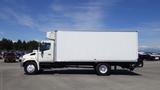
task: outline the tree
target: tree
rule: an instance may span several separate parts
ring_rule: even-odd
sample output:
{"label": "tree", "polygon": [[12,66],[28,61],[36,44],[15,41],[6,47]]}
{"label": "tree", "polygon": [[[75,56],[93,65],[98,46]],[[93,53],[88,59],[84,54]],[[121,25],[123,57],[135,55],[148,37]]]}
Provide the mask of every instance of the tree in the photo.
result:
{"label": "tree", "polygon": [[39,43],[38,42],[33,40],[34,41],[31,41],[27,42],[27,50],[32,51],[30,50],[38,49],[38,45]]}
{"label": "tree", "polygon": [[8,51],[13,49],[13,42],[11,40],[3,38],[1,41],[1,48],[0,46],[1,50],[7,50]]}
{"label": "tree", "polygon": [[27,50],[27,43],[24,41],[23,40],[22,46],[22,50],[25,51]]}
{"label": "tree", "polygon": [[38,46],[39,42],[32,40],[33,41],[29,41],[27,42],[25,41],[21,42],[23,41],[19,40],[18,41],[13,43],[11,40],[3,38],[4,39],[0,40],[0,51],[3,50],[7,50],[8,51],[13,50],[18,51],[16,50],[21,51],[31,51],[35,49],[38,49]]}
{"label": "tree", "polygon": [[23,47],[22,45],[22,41],[20,40],[17,41],[18,48],[16,49],[21,51]]}
{"label": "tree", "polygon": [[3,46],[2,41],[0,41],[0,50],[4,49],[2,47],[2,44]]}
{"label": "tree", "polygon": [[16,41],[18,42],[14,42],[14,46],[13,44],[14,47],[14,50],[22,50],[23,47],[22,44],[21,40]]}

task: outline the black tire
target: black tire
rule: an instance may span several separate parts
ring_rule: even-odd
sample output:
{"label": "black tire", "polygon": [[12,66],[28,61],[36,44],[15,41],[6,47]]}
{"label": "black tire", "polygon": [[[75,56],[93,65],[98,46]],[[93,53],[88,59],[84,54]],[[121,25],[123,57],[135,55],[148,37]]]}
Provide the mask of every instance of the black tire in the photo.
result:
{"label": "black tire", "polygon": [[144,64],[143,61],[138,63],[140,64],[137,66],[142,67],[143,67]]}
{"label": "black tire", "polygon": [[44,70],[41,68],[38,72],[40,74],[41,72],[42,74]]}
{"label": "black tire", "polygon": [[[111,67],[109,64],[104,63],[101,63],[97,64],[95,68],[97,75],[103,76],[107,76],[110,75]],[[104,69],[104,70],[103,71],[103,69]]]}
{"label": "black tire", "polygon": [[[27,62],[24,66],[24,70],[26,74],[31,75],[37,74],[38,72],[37,64],[34,62]],[[30,67],[34,68],[33,67],[35,68],[32,70],[27,69]]]}
{"label": "black tire", "polygon": [[4,60],[5,64],[6,63],[10,62],[8,60]]}

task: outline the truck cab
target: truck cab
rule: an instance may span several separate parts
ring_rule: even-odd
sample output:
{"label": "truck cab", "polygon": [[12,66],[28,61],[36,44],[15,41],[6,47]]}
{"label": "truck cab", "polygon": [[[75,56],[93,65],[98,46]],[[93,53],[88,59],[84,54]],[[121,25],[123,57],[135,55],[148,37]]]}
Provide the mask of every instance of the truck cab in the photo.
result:
{"label": "truck cab", "polygon": [[[33,52],[26,54],[23,56],[21,62],[21,66],[23,66],[25,71],[27,74],[34,73],[35,73],[40,70],[39,63],[44,62],[53,62],[54,52],[54,40],[42,40],[40,44],[39,45],[38,50],[33,50]],[[32,72],[35,71],[36,68],[36,72]],[[38,67],[33,66],[35,65]]]}

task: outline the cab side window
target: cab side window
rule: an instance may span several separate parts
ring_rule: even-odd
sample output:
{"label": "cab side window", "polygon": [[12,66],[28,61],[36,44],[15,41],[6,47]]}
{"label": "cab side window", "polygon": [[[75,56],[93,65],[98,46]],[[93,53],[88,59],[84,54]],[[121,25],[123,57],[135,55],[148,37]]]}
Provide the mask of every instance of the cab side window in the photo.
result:
{"label": "cab side window", "polygon": [[49,50],[51,45],[50,43],[42,43],[40,47],[42,51]]}

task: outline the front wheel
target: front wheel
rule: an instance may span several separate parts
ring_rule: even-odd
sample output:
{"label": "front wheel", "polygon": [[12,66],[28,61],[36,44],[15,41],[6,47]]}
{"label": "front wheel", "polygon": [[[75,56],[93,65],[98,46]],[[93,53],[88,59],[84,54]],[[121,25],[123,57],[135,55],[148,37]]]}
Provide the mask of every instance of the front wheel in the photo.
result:
{"label": "front wheel", "polygon": [[100,63],[96,65],[95,69],[97,74],[100,75],[105,76],[106,75],[110,75],[111,67],[109,64],[104,63]]}
{"label": "front wheel", "polygon": [[36,74],[38,71],[37,66],[35,62],[27,62],[24,66],[24,70],[26,74],[31,75]]}

